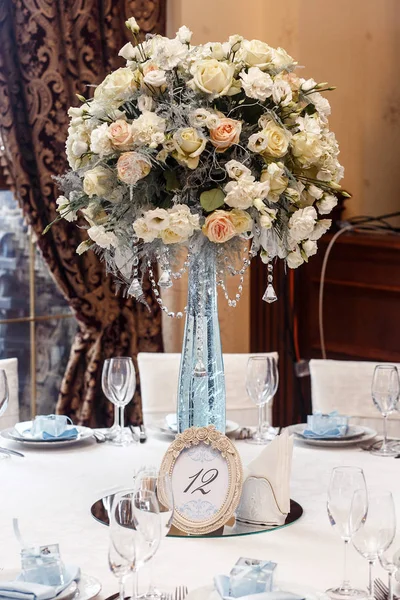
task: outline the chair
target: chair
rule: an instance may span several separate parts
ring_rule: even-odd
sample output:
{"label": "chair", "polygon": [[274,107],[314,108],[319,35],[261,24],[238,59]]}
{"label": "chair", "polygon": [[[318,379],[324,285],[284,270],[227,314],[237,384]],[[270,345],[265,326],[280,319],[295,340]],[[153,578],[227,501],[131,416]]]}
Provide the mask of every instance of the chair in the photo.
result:
{"label": "chair", "polygon": [[18,362],[17,358],[1,359],[0,362],[0,369],[5,370],[9,389],[9,398],[8,405],[5,412],[0,418],[0,430],[3,429],[14,426],[19,420],[18,384]]}
{"label": "chair", "polygon": [[[351,423],[371,427],[381,433],[383,429],[382,418],[378,410],[373,403],[371,393],[371,386],[374,369],[377,364],[390,364],[385,363],[332,360],[310,360],[310,366],[312,397],[312,411],[320,411],[326,414],[336,409],[339,413],[351,416]],[[387,423],[389,436],[400,437],[400,415],[396,412],[390,416]],[[400,365],[396,364],[398,368],[400,372]]]}
{"label": "chair", "polygon": [[[145,425],[153,425],[156,421],[160,421],[169,413],[176,412],[179,371],[181,354],[177,353],[138,353],[138,362],[141,385],[142,403],[143,416]],[[259,355],[275,356],[278,361],[278,353],[267,353],[263,354],[223,354],[225,375],[227,419],[235,421],[242,425],[256,425],[258,416],[256,407],[247,394],[245,387],[247,363],[250,356]],[[269,406],[269,420],[272,412]]]}

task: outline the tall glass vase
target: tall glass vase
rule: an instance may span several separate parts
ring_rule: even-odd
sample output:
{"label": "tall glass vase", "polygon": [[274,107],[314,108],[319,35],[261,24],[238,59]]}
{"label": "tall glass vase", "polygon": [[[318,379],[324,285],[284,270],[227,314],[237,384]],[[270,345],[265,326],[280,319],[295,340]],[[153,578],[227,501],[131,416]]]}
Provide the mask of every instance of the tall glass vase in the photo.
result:
{"label": "tall glass vase", "polygon": [[200,248],[191,254],[189,261],[189,273],[187,311],[181,359],[178,389],[178,431],[181,432],[192,426],[206,426],[212,424],[220,431],[225,433],[225,384],[222,352],[218,317],[216,279],[216,245],[205,239]]}

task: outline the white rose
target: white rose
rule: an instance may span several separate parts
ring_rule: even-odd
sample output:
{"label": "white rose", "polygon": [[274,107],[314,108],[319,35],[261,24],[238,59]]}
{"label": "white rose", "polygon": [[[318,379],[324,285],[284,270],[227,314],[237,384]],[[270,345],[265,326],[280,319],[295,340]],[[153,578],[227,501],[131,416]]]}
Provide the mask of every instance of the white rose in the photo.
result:
{"label": "white rose", "polygon": [[104,123],[99,127],[98,127],[92,131],[90,141],[91,150],[101,158],[104,156],[113,152],[113,147],[110,138],[108,134],[108,123]]}
{"label": "white rose", "polygon": [[188,53],[188,48],[177,39],[161,38],[154,51],[153,56],[154,61],[161,69],[170,70],[176,67],[185,60]]}
{"label": "white rose", "polygon": [[311,235],[314,229],[317,218],[317,214],[314,207],[310,206],[296,211],[291,217],[288,224],[290,241],[299,242],[308,238],[312,239]]}
{"label": "white rose", "polygon": [[165,209],[158,208],[156,209],[147,211],[144,216],[144,220],[147,226],[150,231],[155,231],[159,232],[164,229],[168,228],[170,221],[170,217],[168,213]]}
{"label": "white rose", "polygon": [[293,67],[296,63],[292,57],[282,48],[278,47],[274,52],[273,60],[273,64],[276,69],[282,70],[286,70],[291,67]]}
{"label": "white rose", "polygon": [[213,113],[210,113],[206,120],[206,124],[207,128],[211,130],[215,129],[218,125],[220,120],[220,118],[217,114]]}
{"label": "white rose", "polygon": [[180,243],[185,241],[193,234],[194,230],[200,228],[198,215],[192,215],[189,208],[185,205],[180,205],[178,204],[168,211],[169,213],[169,220],[168,227],[161,232],[161,237],[165,244],[176,243]]}
{"label": "white rose", "polygon": [[274,55],[274,50],[264,42],[257,40],[244,40],[242,43],[242,47],[244,51],[244,61],[251,67],[258,67],[263,70],[265,70],[273,65]]}
{"label": "white rose", "polygon": [[166,76],[166,71],[159,69],[161,70],[151,70],[147,72],[143,79],[143,82],[148,85],[157,88],[163,87],[167,83]]}
{"label": "white rose", "polygon": [[268,200],[272,202],[277,202],[280,196],[286,189],[288,185],[288,177],[284,176],[284,167],[282,163],[270,163],[267,169],[262,171],[260,179],[261,182],[268,181],[270,189],[268,196]]}
{"label": "white rose", "polygon": [[112,231],[107,231],[103,225],[95,225],[86,230],[89,236],[96,244],[102,248],[108,249],[111,246],[117,247],[118,241],[116,236]]}
{"label": "white rose", "polygon": [[177,161],[186,165],[191,169],[197,168],[199,161],[199,157],[206,145],[206,138],[196,129],[192,127],[178,129],[174,134],[173,137],[174,148],[175,147],[174,157]]}
{"label": "white rose", "polygon": [[128,42],[122,47],[118,53],[118,56],[120,56],[126,60],[136,60],[137,54],[136,48],[131,44],[133,43]]}
{"label": "white rose", "polygon": [[78,139],[78,140],[74,141],[72,145],[72,151],[75,156],[80,157],[85,153],[87,152],[89,147],[87,143],[87,142]]}
{"label": "white rose", "polygon": [[198,108],[189,113],[189,122],[192,127],[207,127],[207,119],[212,115],[209,111],[203,108]]}
{"label": "white rose", "polygon": [[140,30],[140,28],[135,18],[134,17],[130,17],[126,22],[125,20],[125,25],[131,32],[135,34],[139,32]]}
{"label": "white rose", "polygon": [[100,166],[98,166],[85,172],[83,182],[83,188],[85,193],[90,197],[94,196],[105,197],[111,192],[113,186],[112,183],[112,176],[110,170]]}
{"label": "white rose", "polygon": [[57,212],[59,212],[60,216],[70,222],[77,220],[77,215],[76,211],[72,210],[71,211],[69,199],[62,195],[57,198],[56,202],[57,206]]}
{"label": "white rose", "polygon": [[307,240],[302,243],[302,248],[307,257],[310,257],[316,254],[318,249],[316,241],[308,240]]}
{"label": "white rose", "polygon": [[193,35],[192,32],[187,26],[183,25],[184,26],[181,26],[176,34],[176,36],[181,43],[184,44],[189,44]]}
{"label": "white rose", "polygon": [[143,113],[147,111],[151,112],[154,108],[154,102],[152,97],[145,94],[143,94],[138,97],[137,102],[138,109]]}
{"label": "white rose", "polygon": [[251,172],[249,168],[248,168],[237,160],[229,160],[225,165],[225,170],[227,171],[228,175],[231,179],[239,179],[243,176],[251,176]]}
{"label": "white rose", "polygon": [[320,220],[316,223],[313,231],[309,237],[310,240],[315,241],[319,239],[330,227],[332,223],[332,219],[323,219],[321,220]]}
{"label": "white rose", "polygon": [[301,254],[299,247],[297,247],[296,250],[289,253],[286,258],[286,261],[289,268],[293,269],[297,268],[304,263],[304,260]]}
{"label": "white rose", "polygon": [[291,141],[292,152],[302,166],[308,167],[317,162],[322,155],[323,150],[322,147],[320,137],[317,135],[303,131],[292,136]]}
{"label": "white rose", "polygon": [[247,71],[242,71],[239,76],[242,81],[242,87],[244,90],[247,97],[254,98],[261,101],[264,101],[272,95],[273,81],[270,75],[261,71],[258,67],[252,67]]}
{"label": "white rose", "polygon": [[108,75],[100,85],[96,87],[94,94],[94,99],[103,102],[109,102],[113,104],[118,103],[130,97],[137,88],[137,84],[135,75],[131,69],[127,67],[120,68]]}
{"label": "white rose", "polygon": [[338,201],[336,197],[332,194],[325,194],[322,199],[318,202],[317,201],[318,212],[321,214],[327,214],[331,212],[333,208],[337,205]]}
{"label": "white rose", "polygon": [[191,87],[193,87],[207,94],[211,94],[216,97],[228,94],[232,86],[234,72],[235,68],[233,64],[230,64],[213,59],[201,60],[193,64],[191,71],[193,78],[189,83]]}
{"label": "white rose", "polygon": [[158,231],[149,228],[144,218],[139,218],[133,223],[133,227],[134,231],[138,237],[144,240],[144,242],[149,243],[153,241],[158,235]]}

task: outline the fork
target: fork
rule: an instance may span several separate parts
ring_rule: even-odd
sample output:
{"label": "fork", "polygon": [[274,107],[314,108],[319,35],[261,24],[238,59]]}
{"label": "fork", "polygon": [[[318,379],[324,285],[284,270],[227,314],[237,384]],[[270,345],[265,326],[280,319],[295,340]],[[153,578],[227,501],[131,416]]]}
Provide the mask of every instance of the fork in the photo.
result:
{"label": "fork", "polygon": [[174,600],[184,600],[187,594],[188,594],[188,590],[187,586],[179,586],[177,587],[176,587],[174,595]]}
{"label": "fork", "polygon": [[[377,599],[378,600],[388,600],[389,594],[389,589],[380,578],[376,578],[374,582],[374,589],[376,593]],[[399,600],[399,597],[393,594],[393,600]]]}

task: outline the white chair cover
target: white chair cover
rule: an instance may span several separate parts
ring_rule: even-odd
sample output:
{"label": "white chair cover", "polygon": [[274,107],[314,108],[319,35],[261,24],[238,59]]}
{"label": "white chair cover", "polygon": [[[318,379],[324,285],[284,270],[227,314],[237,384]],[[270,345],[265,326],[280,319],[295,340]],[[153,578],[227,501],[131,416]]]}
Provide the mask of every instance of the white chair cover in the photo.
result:
{"label": "white chair cover", "polygon": [[[145,425],[150,425],[157,421],[161,421],[167,414],[176,411],[180,359],[181,355],[177,353],[138,353],[138,362],[141,386],[143,417]],[[260,354],[223,354],[225,375],[227,419],[235,421],[242,425],[256,425],[258,417],[257,409],[248,396],[245,387],[247,363],[250,356],[260,355],[273,356],[278,360],[278,353],[264,353]],[[271,421],[271,408],[269,408],[269,418]]]}
{"label": "white chair cover", "polygon": [[[371,386],[374,369],[377,364],[390,364],[385,363],[332,360],[310,360],[310,367],[312,394],[312,405],[313,411],[320,411],[326,414],[336,409],[339,413],[351,416],[351,423],[371,427],[381,433],[383,428],[380,413],[373,403],[371,393]],[[388,418],[388,434],[396,437],[400,436],[400,415],[396,412]],[[400,365],[396,364],[398,368],[400,373]]]}
{"label": "white chair cover", "polygon": [[14,426],[19,420],[18,384],[18,362],[17,358],[1,359],[0,362],[0,369],[5,370],[7,378],[9,390],[9,399],[7,408],[4,414],[0,418],[0,429],[3,429]]}

